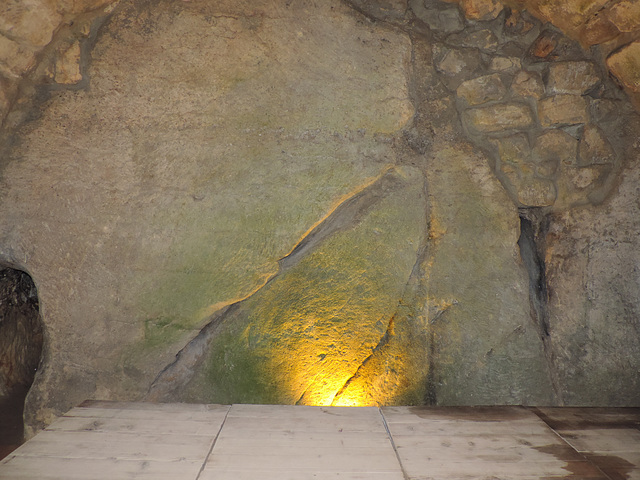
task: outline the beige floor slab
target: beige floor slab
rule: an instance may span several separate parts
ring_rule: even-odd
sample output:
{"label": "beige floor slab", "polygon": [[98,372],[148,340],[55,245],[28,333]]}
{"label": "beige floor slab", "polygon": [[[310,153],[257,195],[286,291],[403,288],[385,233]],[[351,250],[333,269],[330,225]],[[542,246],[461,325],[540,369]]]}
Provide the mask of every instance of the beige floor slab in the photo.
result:
{"label": "beige floor slab", "polygon": [[225,419],[230,406],[137,404],[104,402],[87,402],[82,406],[76,407],[15,451],[0,464],[0,480],[36,479],[53,480],[79,479],[88,480],[141,479],[193,480],[197,478]]}
{"label": "beige floor slab", "polygon": [[374,408],[238,405],[229,406],[95,402],[86,402],[59,419],[0,463],[0,480],[117,480],[121,479],[188,480],[557,480],[640,480],[640,409],[530,409],[519,407],[444,408],[440,407],[392,407]]}
{"label": "beige floor slab", "polygon": [[414,480],[440,478],[449,480],[470,479],[486,479],[565,478],[578,471],[581,479],[606,480],[603,474],[583,457],[569,447],[534,413],[521,407],[441,408],[417,407],[383,407],[382,411],[394,440],[398,454],[408,478]]}
{"label": "beige floor slab", "polygon": [[403,480],[403,474],[379,410],[374,408],[267,406],[233,405],[221,433],[202,473],[201,479],[281,478],[309,479],[340,478],[352,479],[362,478]]}

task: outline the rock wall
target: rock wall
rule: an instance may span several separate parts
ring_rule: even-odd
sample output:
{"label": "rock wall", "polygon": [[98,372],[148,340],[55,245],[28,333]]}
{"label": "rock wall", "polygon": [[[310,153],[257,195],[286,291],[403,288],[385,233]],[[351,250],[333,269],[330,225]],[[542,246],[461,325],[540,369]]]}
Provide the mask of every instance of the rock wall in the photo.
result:
{"label": "rock wall", "polygon": [[108,6],[74,4],[75,20],[59,30],[25,70],[14,70],[14,93],[4,125],[0,188],[0,262],[28,270],[36,284],[45,331],[45,357],[27,401],[26,420],[32,431],[86,398],[173,401],[326,404],[514,404],[639,405],[638,244],[638,117],[620,89],[608,77],[603,57],[526,13],[511,11],[496,3],[462,5],[423,0],[370,2],[134,0]]}

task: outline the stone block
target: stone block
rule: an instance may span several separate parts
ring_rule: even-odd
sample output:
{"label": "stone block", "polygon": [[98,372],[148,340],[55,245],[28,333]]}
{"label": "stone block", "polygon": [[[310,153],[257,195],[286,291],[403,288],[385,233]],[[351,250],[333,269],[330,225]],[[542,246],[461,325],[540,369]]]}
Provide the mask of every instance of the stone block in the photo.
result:
{"label": "stone block", "polygon": [[506,164],[516,165],[522,171],[530,170],[530,166],[528,165],[531,161],[531,150],[526,134],[517,134],[492,141],[493,144],[497,147],[501,165]]}
{"label": "stone block", "polygon": [[607,15],[609,19],[617,28],[620,32],[631,32],[640,29],[640,3],[636,0],[622,0],[607,10]]}
{"label": "stone block", "polygon": [[447,34],[452,33],[459,32],[464,29],[464,17],[457,6],[451,6],[443,9],[434,7],[425,7],[423,0],[413,0],[410,5],[413,11],[418,18],[428,25],[431,30]]}
{"label": "stone block", "polygon": [[47,2],[43,0],[19,1],[21,0],[5,0],[0,5],[0,33],[7,35],[23,43],[26,43],[35,47],[42,47],[46,45],[51,41],[53,33],[62,21],[62,16]]}
{"label": "stone block", "polygon": [[570,183],[571,187],[577,190],[583,190],[594,184],[602,175],[602,165],[592,165],[581,167],[567,168],[562,172],[567,178]]}
{"label": "stone block", "polygon": [[588,111],[588,102],[583,96],[564,94],[561,94],[543,99],[538,102],[538,114],[541,124],[546,127],[565,125],[573,125],[587,123],[589,118]]}
{"label": "stone block", "polygon": [[577,158],[578,140],[562,130],[551,130],[539,136],[535,141],[532,154],[533,161],[541,165],[550,164],[555,164],[572,165],[576,164]]}
{"label": "stone block", "polygon": [[4,73],[6,76],[16,78],[20,76],[35,64],[35,52],[31,49],[16,42],[0,34],[0,73]]}
{"label": "stone block", "polygon": [[614,162],[615,158],[615,153],[611,144],[601,129],[595,125],[591,124],[585,126],[579,145],[579,164],[583,166],[590,165],[609,164]]}
{"label": "stone block", "polygon": [[528,105],[517,103],[506,103],[489,106],[469,109],[464,112],[463,119],[466,125],[473,130],[482,133],[497,133],[510,130],[527,128],[533,125],[534,121],[532,112]]}
{"label": "stone block", "polygon": [[631,43],[609,56],[606,61],[607,65],[611,72],[629,92],[640,94],[640,40]]}
{"label": "stone block", "polygon": [[519,37],[527,34],[533,30],[535,24],[524,16],[521,11],[515,10],[510,10],[505,19],[504,31],[507,35]]}
{"label": "stone block", "polygon": [[475,49],[467,48],[451,48],[436,44],[433,48],[433,60],[436,71],[442,75],[444,84],[450,89],[455,90],[464,81],[477,77],[481,67],[481,60],[479,52]]}
{"label": "stone block", "polygon": [[462,0],[461,3],[465,16],[472,20],[483,20],[483,21],[495,19],[501,13],[505,6],[498,0]]}
{"label": "stone block", "polygon": [[598,15],[590,18],[584,25],[577,37],[580,41],[582,45],[586,47],[607,42],[617,37],[621,33],[612,22],[604,15]]}
{"label": "stone block", "polygon": [[547,84],[548,91],[551,93],[564,93],[580,95],[586,92],[597,85],[601,81],[594,64],[590,62],[576,61],[562,62],[552,63],[549,68],[549,74]]}
{"label": "stone block", "polygon": [[506,93],[506,89],[499,75],[494,74],[476,78],[462,83],[458,88],[456,92],[458,96],[466,101],[470,105],[479,105],[490,101],[502,99]]}
{"label": "stone block", "polygon": [[82,80],[82,76],[80,68],[81,50],[79,42],[76,42],[65,50],[59,53],[55,66],[55,82],[61,84],[76,84]]}
{"label": "stone block", "polygon": [[490,65],[491,71],[496,72],[506,72],[508,73],[518,71],[521,67],[521,62],[520,58],[514,57],[502,57],[498,56],[492,58]]}
{"label": "stone block", "polygon": [[539,73],[535,72],[531,72],[523,70],[516,74],[513,80],[511,87],[512,91],[516,94],[525,97],[531,97],[537,99],[541,98],[544,95],[545,91],[542,79]]}
{"label": "stone block", "polygon": [[548,207],[554,204],[557,197],[557,190],[555,185],[552,180],[539,178],[532,176],[521,179],[517,192],[518,200],[523,206],[530,207]]}
{"label": "stone block", "polygon": [[464,47],[477,48],[485,52],[495,52],[499,44],[499,41],[496,35],[489,29],[484,29],[469,33],[465,32],[450,35],[447,39],[447,43],[458,46]]}

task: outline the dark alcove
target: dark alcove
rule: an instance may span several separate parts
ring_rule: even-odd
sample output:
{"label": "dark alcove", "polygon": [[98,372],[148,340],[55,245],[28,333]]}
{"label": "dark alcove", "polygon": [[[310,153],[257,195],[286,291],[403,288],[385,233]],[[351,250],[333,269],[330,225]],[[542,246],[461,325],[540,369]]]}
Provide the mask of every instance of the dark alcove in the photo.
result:
{"label": "dark alcove", "polygon": [[43,336],[37,291],[32,278],[25,272],[11,268],[0,266],[0,458],[6,456],[23,441],[23,413],[25,397],[32,383],[41,358]]}

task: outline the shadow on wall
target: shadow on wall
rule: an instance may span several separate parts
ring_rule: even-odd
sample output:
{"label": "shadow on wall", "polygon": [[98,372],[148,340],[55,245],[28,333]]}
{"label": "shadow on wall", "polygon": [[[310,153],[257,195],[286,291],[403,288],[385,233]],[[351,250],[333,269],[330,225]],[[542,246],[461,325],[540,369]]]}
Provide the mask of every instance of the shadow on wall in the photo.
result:
{"label": "shadow on wall", "polygon": [[25,397],[32,383],[41,358],[43,339],[42,323],[40,317],[37,291],[32,279],[27,273],[11,268],[0,266],[0,459],[9,454],[23,441],[23,411]]}

